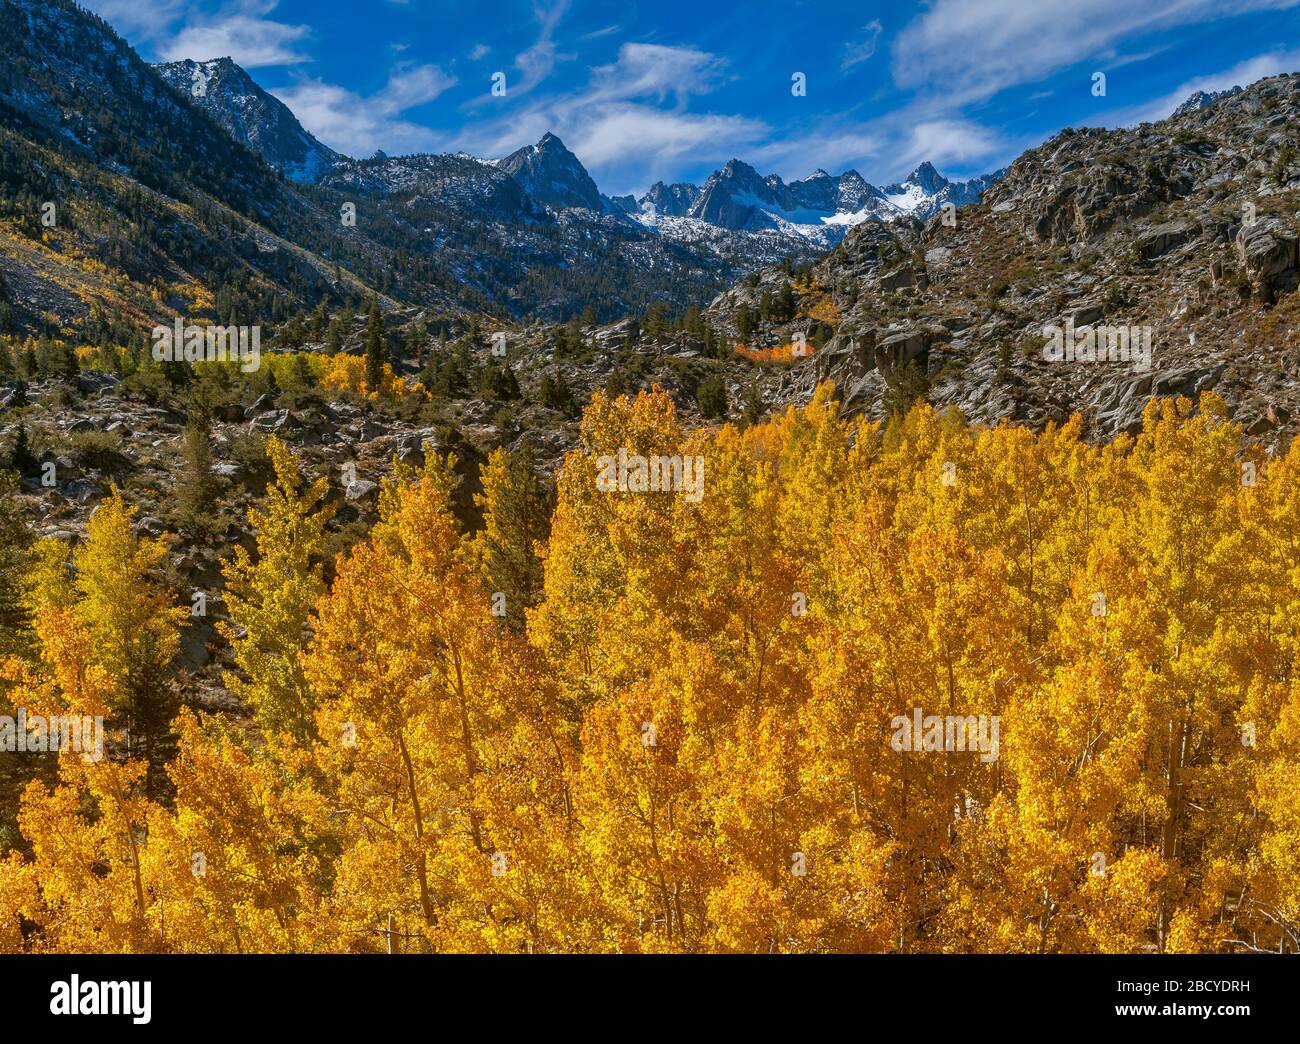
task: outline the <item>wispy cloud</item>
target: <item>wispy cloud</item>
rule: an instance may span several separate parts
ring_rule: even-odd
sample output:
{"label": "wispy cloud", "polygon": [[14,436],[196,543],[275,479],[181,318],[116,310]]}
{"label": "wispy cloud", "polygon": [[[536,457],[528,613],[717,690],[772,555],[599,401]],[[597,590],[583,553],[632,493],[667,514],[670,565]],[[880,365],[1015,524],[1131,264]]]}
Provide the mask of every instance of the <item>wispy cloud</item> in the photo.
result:
{"label": "wispy cloud", "polygon": [[298,48],[309,33],[309,27],[276,21],[267,17],[277,6],[275,0],[245,0],[227,6],[214,16],[192,15],[174,36],[158,36],[155,45],[164,61],[191,58],[198,60],[227,56],[246,69],[302,63],[310,58]]}
{"label": "wispy cloud", "polygon": [[610,100],[651,99],[662,102],[673,96],[679,106],[685,106],[691,95],[706,93],[716,88],[725,75],[726,61],[711,53],[691,47],[636,43],[628,43],[621,48],[616,62],[594,69],[590,88],[579,97],[579,104],[590,105]]}
{"label": "wispy cloud", "polygon": [[1019,84],[1039,82],[1053,72],[1108,53],[1118,41],[1145,32],[1208,21],[1254,10],[1278,10],[1295,6],[1300,0],[1145,0],[1073,0],[1068,4],[1028,2],[1024,0],[936,0],[898,35],[892,49],[892,70],[897,86],[922,90],[938,83],[955,105],[980,100]]}
{"label": "wispy cloud", "polygon": [[402,118],[403,113],[433,100],[456,83],[456,79],[434,65],[420,65],[395,71],[381,91],[367,97],[318,79],[304,79],[288,87],[272,90],[273,94],[286,104],[308,130],[330,147],[349,155],[365,157],[380,148],[405,152],[425,151],[446,147],[442,136],[428,128]]}
{"label": "wispy cloud", "polygon": [[1005,148],[1005,143],[998,133],[976,122],[962,119],[934,119],[913,124],[909,133],[899,144],[898,163],[903,167],[912,168],[926,159],[940,168],[948,164],[967,164],[984,160]]}
{"label": "wispy cloud", "polygon": [[841,69],[847,69],[873,57],[875,53],[878,40],[883,28],[881,23],[877,18],[866,25],[857,39],[849,41],[845,46],[845,52],[841,65]]}
{"label": "wispy cloud", "polygon": [[1288,50],[1279,49],[1249,58],[1223,71],[1190,79],[1162,97],[1140,104],[1110,111],[1099,118],[1101,125],[1113,127],[1134,126],[1143,122],[1154,122],[1168,117],[1172,111],[1192,94],[1198,91],[1210,93],[1238,86],[1244,87],[1260,79],[1300,69],[1300,49]]}
{"label": "wispy cloud", "polygon": [[837,127],[823,124],[806,129],[804,133],[767,142],[749,153],[749,161],[762,172],[774,172],[788,180],[805,176],[817,167],[836,174],[879,156],[886,146],[886,138],[863,127],[845,126]]}
{"label": "wispy cloud", "polygon": [[571,135],[575,151],[594,167],[618,176],[624,170],[639,169],[635,181],[642,183],[663,178],[684,159],[698,155],[701,149],[708,149],[716,155],[755,145],[771,130],[764,122],[739,116],[674,112],[627,104],[614,104],[588,115],[565,131]]}
{"label": "wispy cloud", "polygon": [[549,6],[538,3],[534,9],[540,26],[538,36],[531,46],[516,56],[514,64],[523,76],[518,83],[509,85],[511,93],[517,95],[529,92],[551,74],[559,57],[553,38],[555,30],[569,7],[569,0],[552,0]]}
{"label": "wispy cloud", "polygon": [[147,6],[136,0],[81,0],[82,6],[94,12],[107,21],[118,33],[130,38],[151,40],[168,33],[173,24],[187,9],[187,0],[156,0]]}
{"label": "wispy cloud", "polygon": [[594,68],[586,84],[569,93],[538,97],[497,117],[465,125],[456,146],[482,156],[500,156],[551,131],[559,135],[608,192],[646,188],[652,181],[669,176],[703,152],[726,159],[734,152],[755,148],[773,132],[765,121],[739,115],[689,111],[690,99],[716,90],[729,76],[725,61],[711,53],[694,47],[625,43],[614,62]]}

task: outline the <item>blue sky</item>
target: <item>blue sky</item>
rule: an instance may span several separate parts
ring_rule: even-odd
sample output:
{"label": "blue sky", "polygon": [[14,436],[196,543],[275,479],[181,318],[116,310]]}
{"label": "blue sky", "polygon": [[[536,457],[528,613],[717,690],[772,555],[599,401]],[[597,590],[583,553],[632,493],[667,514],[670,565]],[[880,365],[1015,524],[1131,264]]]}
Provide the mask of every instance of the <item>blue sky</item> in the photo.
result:
{"label": "blue sky", "polygon": [[[699,180],[734,156],[790,180],[820,167],[834,174],[852,166],[877,185],[896,180],[927,158],[949,177],[966,177],[998,168],[1066,126],[1117,126],[1161,118],[1194,89],[1217,89],[1300,68],[1300,0],[936,0],[916,4],[827,0],[392,0],[81,0],[104,17],[149,61],[232,56],[325,143],[352,156],[454,150],[494,159],[553,130],[576,153],[606,193],[642,192],[656,180]],[[506,97],[491,96],[492,75],[505,73]],[[791,91],[796,71],[806,74],[806,96]],[[1106,95],[1092,94],[1095,72],[1106,74]]]}

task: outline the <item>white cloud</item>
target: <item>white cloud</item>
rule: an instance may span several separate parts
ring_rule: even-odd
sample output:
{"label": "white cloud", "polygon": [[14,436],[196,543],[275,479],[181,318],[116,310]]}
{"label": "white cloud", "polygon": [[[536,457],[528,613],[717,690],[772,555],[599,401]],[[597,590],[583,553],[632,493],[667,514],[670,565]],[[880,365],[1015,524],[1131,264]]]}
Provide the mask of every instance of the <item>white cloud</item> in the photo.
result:
{"label": "white cloud", "polygon": [[936,119],[919,122],[913,125],[909,135],[898,145],[897,164],[910,170],[921,162],[927,160],[941,169],[945,164],[967,164],[985,160],[1005,147],[1005,143],[999,135],[983,125],[965,119]]}
{"label": "white cloud", "polygon": [[515,95],[527,93],[549,76],[559,58],[552,37],[557,26],[569,6],[569,0],[554,0],[548,8],[539,4],[535,6],[535,13],[540,24],[539,34],[533,45],[516,56],[514,65],[522,74],[522,79],[516,84],[511,84],[509,90]]}
{"label": "white cloud", "polygon": [[845,54],[841,64],[841,69],[847,69],[871,58],[875,53],[878,40],[883,28],[881,22],[877,19],[868,23],[863,29],[860,38],[846,43],[845,48]]}
{"label": "white cloud", "polygon": [[706,148],[717,155],[755,144],[771,129],[760,121],[732,115],[698,114],[667,111],[634,104],[615,103],[585,112],[565,129],[571,136],[570,148],[595,169],[615,170],[621,166],[641,165],[651,172],[651,180],[656,180],[661,172]]}
{"label": "white cloud", "polygon": [[487,45],[480,43],[475,45],[469,54],[470,61],[477,61],[483,58],[490,52],[491,48]]}
{"label": "white cloud", "polygon": [[1300,0],[1073,0],[1068,4],[1036,2],[1032,0],[936,0],[898,35],[892,50],[893,77],[899,87],[921,89],[940,83],[954,104],[983,99],[1011,86],[1039,82],[1056,70],[1107,54],[1118,41],[1134,34],[1217,19],[1253,10],[1290,8]]}
{"label": "white cloud", "polygon": [[1143,122],[1156,122],[1169,116],[1176,107],[1197,91],[1210,93],[1238,86],[1245,87],[1262,78],[1300,70],[1300,49],[1272,51],[1249,58],[1223,71],[1194,78],[1186,81],[1169,93],[1150,102],[1111,111],[1100,118],[1101,125],[1114,127],[1133,126]]}
{"label": "white cloud", "polygon": [[455,146],[480,156],[499,157],[552,131],[579,157],[605,191],[622,192],[632,187],[643,189],[653,181],[676,174],[682,161],[706,152],[722,161],[765,140],[772,130],[764,121],[740,116],[688,112],[689,98],[713,90],[725,77],[725,63],[709,52],[691,48],[629,42],[622,47],[615,62],[594,68],[586,86],[572,93],[533,99],[501,116],[466,123]]}
{"label": "white cloud", "polygon": [[403,112],[433,100],[457,81],[436,66],[422,65],[395,72],[381,91],[369,97],[363,97],[345,88],[316,79],[306,79],[271,92],[286,104],[303,125],[325,144],[348,155],[364,157],[381,148],[396,152],[431,151],[446,147],[442,137],[430,129],[400,118]]}
{"label": "white cloud", "polygon": [[622,45],[617,62],[593,69],[592,87],[578,100],[580,104],[588,105],[608,100],[654,98],[660,103],[675,95],[678,106],[684,106],[691,95],[705,93],[714,88],[722,77],[725,62],[712,54],[695,48],[636,43]]}
{"label": "white cloud", "polygon": [[435,65],[426,64],[410,67],[404,67],[394,71],[385,87],[371,99],[383,114],[392,115],[429,102],[457,83],[456,78]]}
{"label": "white cloud", "polygon": [[821,168],[836,174],[859,165],[881,153],[887,142],[880,134],[858,127],[838,128],[831,124],[822,124],[808,129],[804,134],[767,143],[751,152],[747,160],[762,173],[775,172],[787,181],[806,176],[814,169]]}
{"label": "white cloud", "polygon": [[243,0],[227,7],[211,18],[190,18],[174,37],[157,36],[155,44],[164,60],[196,59],[201,60],[227,56],[246,69],[268,66],[296,64],[310,59],[296,48],[309,33],[309,26],[282,23],[266,18],[277,7],[276,0]]}
{"label": "white cloud", "polygon": [[136,0],[80,0],[82,5],[102,17],[120,35],[135,40],[153,40],[166,33],[173,22],[182,15],[186,7],[186,0],[156,0],[147,6]]}

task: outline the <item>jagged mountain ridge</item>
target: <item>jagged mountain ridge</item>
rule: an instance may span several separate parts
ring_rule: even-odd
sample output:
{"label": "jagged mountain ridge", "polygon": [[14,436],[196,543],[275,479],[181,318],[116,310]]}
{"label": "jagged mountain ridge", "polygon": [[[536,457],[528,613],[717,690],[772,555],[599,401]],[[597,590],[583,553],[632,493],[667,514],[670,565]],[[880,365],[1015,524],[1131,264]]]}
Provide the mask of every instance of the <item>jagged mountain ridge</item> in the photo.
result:
{"label": "jagged mountain ridge", "polygon": [[736,230],[805,226],[843,230],[865,220],[894,220],[907,216],[928,218],[946,202],[962,205],[978,201],[982,192],[1002,175],[1000,171],[964,182],[950,182],[927,162],[917,167],[903,182],[881,188],[871,185],[854,169],[833,177],[820,168],[799,181],[786,184],[778,175],[763,176],[738,158],[732,160],[709,178],[701,188],[687,183],[669,187],[659,182],[639,201],[643,214],[691,217]]}
{"label": "jagged mountain ridge", "polygon": [[515,178],[525,192],[540,203],[557,208],[583,208],[598,212],[606,211],[607,203],[583,165],[555,134],[548,132],[534,145],[525,146],[498,161],[497,166]]}
{"label": "jagged mountain ridge", "polygon": [[228,57],[199,62],[191,59],[154,65],[155,69],[174,89],[186,94],[238,140],[258,152],[272,165],[294,181],[314,182],[345,158],[320,142],[303,128],[287,106],[258,86],[246,72]]}
{"label": "jagged mountain ridge", "polygon": [[[799,402],[822,379],[834,379],[849,410],[881,417],[892,397],[923,394],[940,407],[957,407],[970,419],[991,424],[1007,418],[1037,427],[1083,413],[1088,430],[1101,438],[1138,429],[1149,398],[1217,392],[1250,435],[1276,448],[1300,425],[1300,374],[1294,362],[1300,341],[1300,74],[1268,78],[1203,104],[1194,98],[1167,119],[1126,129],[1067,129],[1018,158],[978,204],[961,210],[954,228],[936,218],[857,226],[796,286],[797,320],[757,325],[755,345],[779,344],[815,326],[808,315],[836,315],[835,333],[812,358],[793,363],[781,396]],[[769,269],[718,296],[705,315],[724,327],[787,279],[781,269]],[[1055,357],[1043,347],[1064,330],[1092,331],[1101,359],[1082,342],[1078,356]],[[1149,344],[1146,366],[1138,352],[1118,345]]]}
{"label": "jagged mountain ridge", "polygon": [[[833,177],[821,169],[789,185],[774,173],[764,176],[738,158],[713,173],[703,185],[657,183],[640,198],[605,196],[575,154],[551,131],[535,144],[524,146],[497,161],[479,160],[510,174],[533,201],[553,210],[582,209],[600,215],[624,215],[646,228],[687,245],[702,241],[701,232],[661,218],[688,218],[734,232],[765,232],[768,245],[788,237],[792,253],[834,245],[849,227],[863,220],[894,220],[910,214],[926,219],[948,201],[960,206],[974,201],[1002,172],[953,183],[924,162],[902,182],[880,190],[851,169]],[[187,94],[236,137],[296,181],[335,184],[348,180],[362,162],[370,164],[364,186],[371,190],[408,182],[411,157],[390,158],[381,153],[361,162],[328,149],[307,132],[288,109],[227,57],[200,62],[188,59],[155,67],[174,87]],[[487,209],[495,212],[495,189],[488,177],[469,176],[459,199],[461,213],[470,214],[474,187],[488,188]]]}
{"label": "jagged mountain ridge", "polygon": [[1171,113],[1171,117],[1178,117],[1210,105],[1223,98],[1232,96],[1241,92],[1243,88],[1238,85],[1227,89],[1207,92],[1202,90],[1195,91]]}

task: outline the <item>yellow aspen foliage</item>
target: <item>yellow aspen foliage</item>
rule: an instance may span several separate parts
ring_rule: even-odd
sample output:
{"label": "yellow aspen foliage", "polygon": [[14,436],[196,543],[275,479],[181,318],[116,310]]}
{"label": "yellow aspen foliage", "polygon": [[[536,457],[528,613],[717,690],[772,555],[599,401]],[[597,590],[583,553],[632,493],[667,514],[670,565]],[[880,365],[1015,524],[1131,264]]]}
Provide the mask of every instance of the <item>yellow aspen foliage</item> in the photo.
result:
{"label": "yellow aspen foliage", "polygon": [[489,600],[473,571],[448,505],[454,479],[450,463],[431,454],[423,473],[388,485],[381,500],[381,518],[370,538],[341,563],[332,592],[322,601],[307,664],[308,678],[320,706],[317,717],[320,761],[334,787],[350,845],[340,860],[334,897],[339,923],[354,947],[371,948],[382,932],[396,931],[410,945],[426,944],[438,921],[441,864],[473,849],[484,861],[492,852],[475,799],[482,737],[502,708],[504,677],[497,670],[498,642]]}
{"label": "yellow aspen foliage", "polygon": [[334,508],[321,504],[327,491],[327,479],[321,479],[307,487],[298,463],[284,444],[271,436],[267,441],[267,454],[274,468],[275,482],[268,488],[263,504],[249,510],[249,522],[256,535],[256,560],[240,545],[225,568],[226,598],[231,623],[219,622],[217,627],[233,648],[237,670],[226,672],[226,685],[254,711],[262,728],[269,733],[286,732],[299,740],[307,738],[313,726],[313,700],[301,660],[310,613],[325,591],[323,572],[327,525]]}
{"label": "yellow aspen foliage", "polygon": [[[1300,631],[1300,447],[1274,459],[1248,443],[1217,396],[1151,402],[1139,431],[1098,444],[1078,417],[1037,433],[1010,423],[982,427],[922,404],[885,424],[843,417],[830,385],[806,403],[746,429],[685,430],[666,392],[593,398],[560,471],[548,529],[540,488],[526,460],[495,452],[481,473],[483,528],[463,533],[452,510],[453,463],[431,454],[422,471],[400,468],[381,491],[379,523],[325,576],[323,487],[309,486],[284,446],[269,444],[277,481],[251,516],[259,544],[228,565],[232,691],[255,713],[251,726],[185,712],[174,722],[173,797],[150,800],[137,750],[115,736],[99,762],[60,752],[57,785],[30,784],[18,818],[25,856],[0,857],[0,949],[435,952],[1293,952],[1300,948]],[[174,643],[174,611],[152,580],[162,550],[130,535],[129,513],[117,495],[100,508],[82,548],[38,542],[27,587],[41,660],[9,660],[7,699],[17,707],[126,715],[124,693],[148,698]]]}
{"label": "yellow aspen foliage", "polygon": [[[159,808],[142,793],[147,766],[140,760],[117,761],[105,745],[64,746],[58,753],[59,778],[54,789],[33,781],[23,793],[18,823],[33,856],[25,868],[10,860],[4,872],[5,890],[23,902],[26,918],[37,926],[31,948],[64,952],[135,952],[160,949],[163,944],[151,919],[143,862],[149,819]],[[116,680],[95,662],[96,641],[71,610],[51,608],[37,614],[36,628],[43,656],[39,670],[11,661],[8,670],[14,704],[32,715],[104,718],[115,694]],[[7,910],[0,924],[13,915]]]}
{"label": "yellow aspen foliage", "polygon": [[128,750],[144,757],[149,766],[150,790],[154,792],[166,737],[176,703],[167,671],[179,647],[179,625],[188,615],[186,609],[175,605],[172,594],[153,578],[167,553],[163,541],[138,538],[131,525],[136,509],[128,507],[116,488],[92,515],[87,527],[87,538],[72,552],[77,600],[74,612],[93,640],[96,661],[115,682],[109,712],[126,729]]}
{"label": "yellow aspen foliage", "polygon": [[174,814],[156,813],[150,820],[149,843],[143,857],[166,947],[171,952],[294,952],[330,946],[332,934],[320,915],[329,807],[322,795],[307,784],[293,781],[293,774],[264,751],[256,752],[230,728],[211,716],[203,721],[187,710],[177,719],[180,753],[168,770],[176,790]]}
{"label": "yellow aspen foliage", "polygon": [[369,398],[402,398],[410,390],[405,381],[395,375],[389,363],[381,363],[381,378],[379,387],[370,387],[365,380],[366,361],[364,356],[340,353],[325,360],[323,383],[326,388],[332,391],[346,391]]}
{"label": "yellow aspen foliage", "polygon": [[0,862],[0,953],[18,953],[24,951],[23,922],[35,922],[38,906],[38,890],[33,866],[23,860],[19,853],[11,851]]}

